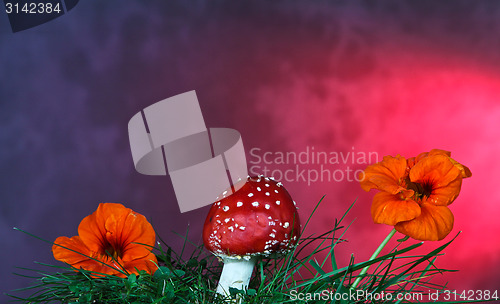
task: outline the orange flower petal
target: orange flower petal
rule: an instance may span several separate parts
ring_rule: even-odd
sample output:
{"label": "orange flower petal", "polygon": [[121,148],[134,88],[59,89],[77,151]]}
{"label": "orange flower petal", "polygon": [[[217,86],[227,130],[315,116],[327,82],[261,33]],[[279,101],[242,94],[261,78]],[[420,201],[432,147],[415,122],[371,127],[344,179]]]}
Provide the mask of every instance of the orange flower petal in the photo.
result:
{"label": "orange flower petal", "polygon": [[452,163],[460,170],[462,178],[467,178],[472,176],[472,174],[469,168],[461,164],[455,160],[451,158],[449,158]]}
{"label": "orange flower petal", "polygon": [[122,258],[125,261],[130,261],[135,259],[144,257],[150,254],[151,250],[155,243],[155,233],[153,228],[143,215],[135,213],[128,209],[132,212],[120,217],[110,216],[105,224],[107,233],[106,236],[107,240],[113,247],[118,248],[123,247]]}
{"label": "orange flower petal", "polygon": [[[66,263],[72,265],[77,265],[92,259],[87,256],[91,256],[91,252],[78,236],[74,236],[70,238],[63,236],[57,238],[54,243],[52,247],[52,251],[55,259]],[[67,248],[71,249],[71,250],[65,249]],[[72,250],[76,251],[77,252],[70,251]]]}
{"label": "orange flower petal", "polygon": [[372,217],[375,223],[393,225],[403,221],[411,220],[419,216],[421,212],[420,207],[417,203],[410,199],[404,200],[400,199],[398,195],[394,195],[386,192],[379,192],[374,197],[371,210]]}
{"label": "orange flower petal", "polygon": [[410,157],[412,158],[408,158],[407,161],[407,168],[410,169],[414,166],[416,162],[416,158],[414,157]]}
{"label": "orange flower petal", "polygon": [[143,270],[151,274],[155,274],[154,273],[158,268],[157,264],[158,264],[156,256],[152,253],[150,253],[150,254],[143,258],[130,261],[125,264],[126,269],[131,273],[136,273],[141,270]]}
{"label": "orange flower petal", "polygon": [[450,182],[447,186],[443,187],[437,187],[433,189],[432,193],[427,200],[437,205],[449,205],[458,197],[461,187],[462,181],[462,177],[458,176],[454,181]]}
{"label": "orange flower petal", "polygon": [[445,206],[437,206],[427,202],[425,202],[420,205],[421,209],[421,215],[412,220],[398,223],[394,226],[397,231],[401,233],[409,236],[417,240],[428,241],[436,241],[444,239],[451,231],[453,227],[454,219],[453,215],[449,208]]}
{"label": "orange flower petal", "polygon": [[[122,275],[118,269],[123,269],[114,261],[108,257],[96,254],[90,251],[82,241],[79,236],[74,236],[70,238],[64,237],[57,238],[52,248],[53,254],[56,260],[58,260],[68,264],[77,269],[84,269],[90,271],[114,275]],[[123,265],[123,261],[117,261]],[[97,274],[93,277],[99,277]],[[62,246],[67,248],[60,247]],[[95,261],[97,260],[102,262]]]}
{"label": "orange flower petal", "polygon": [[[104,274],[120,276],[121,277],[127,277],[123,272],[125,267],[125,263],[118,257],[115,261],[109,257],[105,256],[96,256],[99,261],[92,260],[87,263],[81,265],[81,269],[82,268],[86,270]],[[92,277],[101,277],[97,274]]]}
{"label": "orange flower petal", "polygon": [[472,177],[472,174],[469,168],[461,164],[452,158],[451,157],[451,152],[439,149],[433,149],[429,152],[422,153],[417,156],[416,161],[417,162],[424,157],[436,155],[443,155],[447,156],[452,163],[460,170],[462,174],[462,178]]}
{"label": "orange flower petal", "polygon": [[450,157],[451,157],[451,152],[449,151],[444,150],[440,149],[433,149],[427,153],[421,153],[423,154],[427,154],[428,156],[437,155],[444,155]]}
{"label": "orange flower petal", "polygon": [[96,211],[92,214],[83,219],[78,228],[78,232],[84,243],[88,246],[91,251],[100,252],[109,244],[115,248],[122,248],[123,260],[130,260],[148,255],[152,248],[143,245],[135,244],[138,243],[153,246],[155,242],[155,233],[153,228],[143,215],[138,214],[118,203],[106,203],[100,204]]}
{"label": "orange flower petal", "polygon": [[399,155],[395,157],[389,156],[385,156],[382,161],[376,164],[368,166],[363,175],[360,183],[363,190],[368,191],[371,189],[376,189],[386,191],[392,194],[395,194],[403,191],[406,197],[413,195],[413,191],[402,187],[401,184],[405,176],[407,165],[407,163],[405,159]]}
{"label": "orange flower petal", "polygon": [[99,212],[103,207],[104,204],[100,204],[98,208],[95,212],[88,216],[83,219],[80,223],[78,229],[78,234],[82,240],[92,252],[101,252],[103,247],[104,249],[106,246],[106,240],[105,219],[101,216],[97,216],[103,212]]}
{"label": "orange flower petal", "polygon": [[452,158],[451,157],[451,152],[438,149],[433,149],[427,154],[430,155],[444,155],[448,156],[450,161],[460,170],[462,174],[462,178],[465,178],[473,176],[469,168],[461,164]]}
{"label": "orange flower petal", "polygon": [[442,206],[451,204],[459,194],[461,187],[461,172],[450,160],[446,155],[433,155],[425,157],[416,163],[411,169],[409,175],[411,181],[420,184],[428,184],[432,189],[428,201]]}

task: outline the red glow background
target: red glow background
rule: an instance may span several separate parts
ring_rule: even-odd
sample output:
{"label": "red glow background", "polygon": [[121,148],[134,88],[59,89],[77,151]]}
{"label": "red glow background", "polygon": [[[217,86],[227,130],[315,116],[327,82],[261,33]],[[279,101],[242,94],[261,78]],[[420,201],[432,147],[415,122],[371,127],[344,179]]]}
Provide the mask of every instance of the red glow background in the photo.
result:
{"label": "red glow background", "polygon": [[[241,132],[247,152],[256,147],[263,152],[303,152],[308,147],[327,152],[377,152],[379,156],[400,154],[407,157],[435,148],[452,151],[452,156],[470,168],[474,176],[463,182],[461,195],[450,207],[455,216],[455,228],[445,241],[462,232],[437,262],[440,267],[460,270],[437,279],[449,283],[449,290],[498,290],[500,286],[499,194],[494,173],[499,171],[500,135],[500,4],[496,1],[345,1],[313,3],[302,1],[258,1],[235,3],[228,1],[185,3],[181,1],[157,2],[85,1],[65,16],[34,29],[14,34],[10,33],[6,17],[0,19],[0,64],[2,68],[0,98],[0,170],[0,246],[1,280],[6,291],[27,285],[30,281],[12,280],[13,266],[31,267],[34,260],[52,263],[51,246],[11,230],[14,225],[52,241],[59,235],[74,236],[79,221],[104,201],[119,201],[150,218],[158,233],[175,247],[182,241],[170,231],[183,232],[189,224],[192,242],[201,242],[201,229],[208,207],[180,215],[169,178],[143,176],[134,171],[128,143],[127,122],[139,110],[161,99],[195,89],[208,126],[234,128]],[[358,262],[367,259],[389,231],[391,227],[372,224],[369,208],[373,194],[363,192],[357,182],[289,182],[284,184],[299,205],[301,217],[305,220],[321,197],[327,195],[308,228],[308,232],[321,232],[331,227],[354,200],[356,205],[345,220],[354,222],[346,235],[349,241],[338,248],[337,263],[346,266],[352,252]],[[428,252],[444,242],[426,242],[423,247]],[[268,165],[269,168],[285,170],[295,165]],[[354,169],[364,169],[365,164],[348,164]],[[333,165],[330,169],[345,169],[345,165]]]}

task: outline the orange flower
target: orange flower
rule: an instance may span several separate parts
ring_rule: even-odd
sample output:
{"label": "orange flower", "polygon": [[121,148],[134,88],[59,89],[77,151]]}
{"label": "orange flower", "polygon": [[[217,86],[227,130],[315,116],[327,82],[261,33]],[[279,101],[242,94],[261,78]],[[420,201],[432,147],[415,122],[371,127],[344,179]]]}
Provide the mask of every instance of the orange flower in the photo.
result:
{"label": "orange flower", "polygon": [[152,226],[143,215],[138,214],[118,203],[101,203],[95,212],[83,219],[78,228],[78,235],[70,238],[62,236],[56,239],[52,248],[55,259],[66,263],[76,268],[101,273],[125,277],[124,272],[137,274],[140,269],[152,274],[156,268],[156,256],[150,251],[155,242],[155,233]]}
{"label": "orange flower", "polygon": [[406,160],[399,155],[395,157],[387,156],[379,163],[368,166],[361,178],[361,187],[366,191],[376,189],[382,191],[375,195],[371,209],[372,217],[375,223],[381,223],[395,226],[396,230],[417,240],[441,240],[451,232],[454,220],[453,215],[448,207],[457,197],[461,188],[462,179],[471,176],[470,170],[450,157],[451,152],[435,149]]}

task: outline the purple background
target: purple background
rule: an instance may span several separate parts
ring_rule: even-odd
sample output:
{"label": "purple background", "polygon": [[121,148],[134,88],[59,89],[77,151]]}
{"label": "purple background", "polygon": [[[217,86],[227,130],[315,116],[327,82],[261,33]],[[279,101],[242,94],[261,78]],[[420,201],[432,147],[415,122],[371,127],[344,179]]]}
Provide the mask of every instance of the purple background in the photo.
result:
{"label": "purple background", "polygon": [[[500,3],[495,1],[344,1],[311,3],[304,1],[200,1],[82,1],[69,13],[39,27],[13,34],[5,14],[0,17],[0,249],[0,279],[4,292],[29,285],[30,281],[12,275],[15,266],[34,267],[33,261],[54,263],[49,245],[11,229],[18,227],[51,241],[60,235],[73,236],[81,219],[95,210],[99,202],[120,202],[149,218],[158,233],[175,247],[182,241],[170,231],[183,233],[189,224],[192,242],[201,243],[201,229],[208,207],[184,214],[180,214],[169,178],[144,176],[134,171],[128,143],[127,123],[132,116],[145,107],[164,98],[195,89],[208,127],[234,128],[241,132],[247,152],[256,146],[263,151],[300,152],[313,145],[317,151],[375,151],[379,156],[400,154],[409,157],[434,148],[450,149],[456,158],[471,168],[474,177],[464,181],[461,195],[451,207],[455,215],[455,229],[446,241],[462,229],[462,234],[447,251],[438,266],[461,270],[441,278],[450,282],[450,289],[499,289],[500,245],[498,240],[500,201],[495,175],[499,169],[500,77]],[[284,184],[300,206],[300,215],[305,219],[323,194],[328,196],[308,229],[310,233],[327,230],[354,200],[359,200],[347,220],[356,220],[345,237],[350,240],[337,251],[339,265],[347,265],[350,254],[354,252],[358,262],[368,257],[391,228],[371,223],[369,207],[373,193],[364,193],[356,182],[289,182]],[[283,170],[295,167],[270,164],[271,168]],[[442,243],[427,242],[426,251]],[[352,164],[351,169],[363,169],[365,164]],[[340,165],[332,169],[346,169]]]}

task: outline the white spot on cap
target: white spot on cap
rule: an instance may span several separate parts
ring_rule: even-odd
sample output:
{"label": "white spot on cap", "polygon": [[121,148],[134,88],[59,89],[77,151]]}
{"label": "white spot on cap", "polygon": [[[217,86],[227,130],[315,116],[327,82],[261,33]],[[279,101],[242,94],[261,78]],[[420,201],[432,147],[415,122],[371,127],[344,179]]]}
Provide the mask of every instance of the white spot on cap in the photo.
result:
{"label": "white spot on cap", "polygon": [[258,207],[259,205],[260,204],[256,201],[252,203],[253,206]]}
{"label": "white spot on cap", "polygon": [[280,201],[278,199],[276,202],[276,205],[280,205]]}
{"label": "white spot on cap", "polygon": [[265,207],[266,209],[270,209],[270,205],[269,204],[265,204]]}
{"label": "white spot on cap", "polygon": [[244,230],[247,228],[244,226],[240,226],[239,228],[240,230]]}
{"label": "white spot on cap", "polygon": [[269,234],[270,237],[275,238],[275,234],[273,233]]}
{"label": "white spot on cap", "polygon": [[252,197],[254,194],[253,193],[249,193],[248,196],[248,197]]}
{"label": "white spot on cap", "polygon": [[265,195],[268,196],[271,194],[268,192],[266,192]]}
{"label": "white spot on cap", "polygon": [[223,211],[228,211],[229,209],[229,207],[228,206],[224,206],[223,209]]}
{"label": "white spot on cap", "polygon": [[228,190],[224,191],[222,195],[226,195],[228,191],[226,191]]}
{"label": "white spot on cap", "polygon": [[237,207],[240,207],[244,204],[240,201],[238,202],[237,203]]}
{"label": "white spot on cap", "polygon": [[256,188],[258,189],[256,190],[261,191],[261,188],[259,187]]}
{"label": "white spot on cap", "polygon": [[285,222],[283,226],[284,228],[288,228],[289,226],[289,222]]}
{"label": "white spot on cap", "polygon": [[267,187],[271,186],[270,185],[266,183],[265,186]]}
{"label": "white spot on cap", "polygon": [[235,227],[231,226],[227,228],[232,232],[234,231],[234,228]]}
{"label": "white spot on cap", "polygon": [[279,192],[276,188],[274,191],[275,193],[279,193]]}
{"label": "white spot on cap", "polygon": [[228,218],[227,217],[224,221],[226,222],[224,223],[227,223],[231,220]]}

